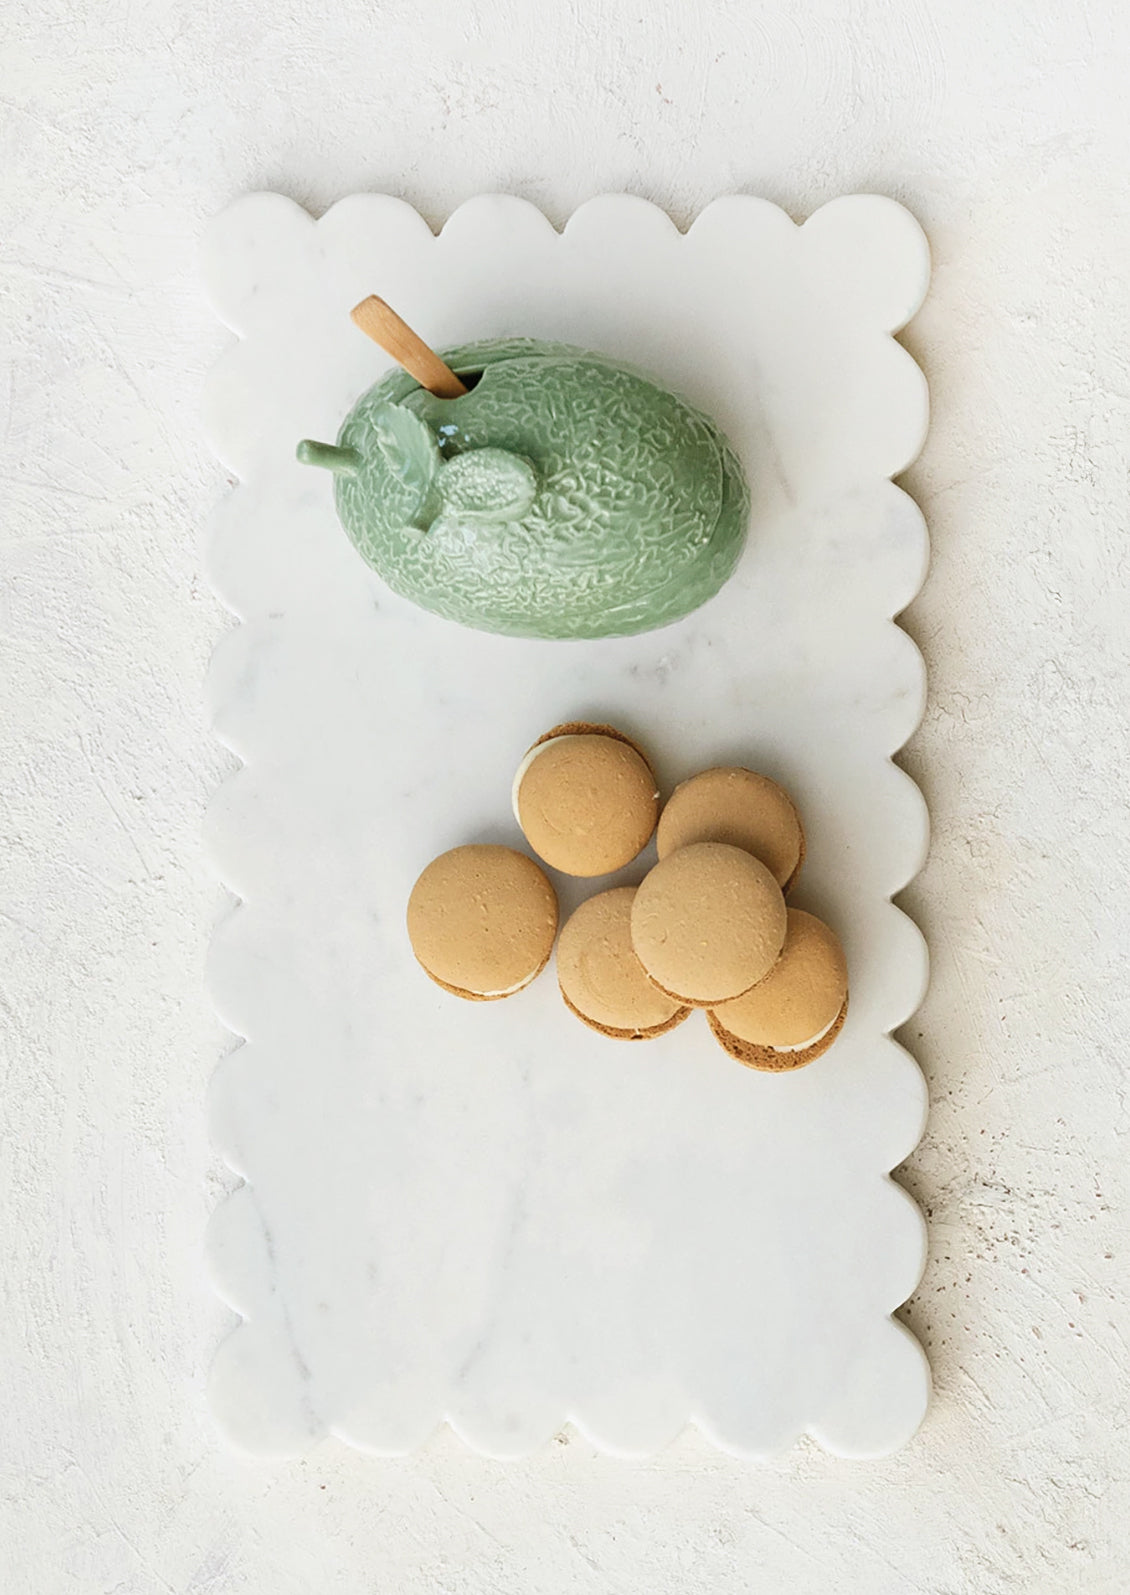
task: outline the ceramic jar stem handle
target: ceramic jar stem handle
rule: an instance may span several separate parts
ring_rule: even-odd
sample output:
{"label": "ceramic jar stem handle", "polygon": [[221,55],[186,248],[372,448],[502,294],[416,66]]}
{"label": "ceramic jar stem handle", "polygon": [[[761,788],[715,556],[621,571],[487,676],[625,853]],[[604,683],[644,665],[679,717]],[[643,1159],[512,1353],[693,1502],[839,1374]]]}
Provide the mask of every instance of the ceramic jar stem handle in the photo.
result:
{"label": "ceramic jar stem handle", "polygon": [[328,444],[304,438],[296,447],[296,456],[300,463],[319,466],[341,475],[354,476],[359,473],[362,463],[362,457],[356,449]]}

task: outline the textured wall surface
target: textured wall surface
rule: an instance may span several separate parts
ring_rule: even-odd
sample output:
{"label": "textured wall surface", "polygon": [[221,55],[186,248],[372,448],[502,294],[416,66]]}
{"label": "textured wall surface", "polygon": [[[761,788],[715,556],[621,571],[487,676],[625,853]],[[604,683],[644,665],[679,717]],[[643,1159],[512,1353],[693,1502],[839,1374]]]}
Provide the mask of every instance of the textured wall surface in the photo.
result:
{"label": "textured wall surface", "polygon": [[[105,4],[33,0],[1,22],[3,384],[0,731],[3,1312],[0,1318],[0,1585],[7,1595],[217,1595],[718,1592],[973,1595],[1124,1591],[1130,1572],[1116,1529],[1129,1510],[1126,1170],[1130,826],[1126,774],[1130,344],[1129,21],[1117,0],[994,6],[975,0],[700,0],[482,0],[455,8],[427,0]],[[937,264],[933,294],[905,337],[932,382],[935,428],[906,484],[925,507],[934,539],[933,575],[906,620],[931,669],[931,709],[905,761],[931,801],[936,835],[928,868],[904,899],[932,942],[934,987],[905,1037],[928,1073],[934,1104],[928,1135],[902,1176],[931,1218],[931,1264],[905,1316],[930,1350],[938,1389],[928,1425],[907,1451],[883,1464],[843,1464],[807,1448],[757,1469],[719,1457],[691,1436],[648,1465],[601,1459],[568,1434],[527,1464],[487,1464],[444,1436],[411,1462],[372,1461],[328,1443],[302,1465],[252,1466],[219,1451],[203,1408],[203,1371],[230,1321],[201,1281],[201,1234],[225,1177],[206,1143],[202,1101],[224,1035],[201,996],[201,959],[222,901],[200,862],[201,807],[230,764],[204,724],[199,682],[226,618],[201,579],[202,527],[227,488],[200,439],[198,390],[224,339],[201,296],[194,252],[203,221],[244,189],[277,188],[317,211],[356,188],[400,192],[436,223],[473,192],[505,188],[536,201],[558,222],[591,193],[626,188],[663,204],[681,224],[720,191],[761,192],[799,217],[840,192],[877,189],[906,202],[929,231]]]}

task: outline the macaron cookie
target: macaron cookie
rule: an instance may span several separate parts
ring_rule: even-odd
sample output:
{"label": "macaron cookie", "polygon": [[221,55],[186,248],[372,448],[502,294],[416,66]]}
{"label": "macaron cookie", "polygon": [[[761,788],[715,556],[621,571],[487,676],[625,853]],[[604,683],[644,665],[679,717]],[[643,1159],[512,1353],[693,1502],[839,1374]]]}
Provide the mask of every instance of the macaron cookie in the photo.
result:
{"label": "macaron cookie", "polygon": [[684,846],[702,842],[721,842],[744,849],[765,864],[785,892],[795,882],[804,859],[805,845],[803,827],[797,810],[788,794],[768,777],[740,767],[719,767],[706,770],[681,783],[673,792],[659,820],[656,841],[660,860]]}
{"label": "macaron cookie", "polygon": [[631,886],[604,891],[581,904],[566,922],[558,944],[557,971],[561,993],[567,1007],[588,1026],[609,1037],[626,1040],[652,1039],[674,1028],[689,1015],[691,1008],[664,993],[649,980],[633,949],[630,930],[632,905],[637,891]]}
{"label": "macaron cookie", "polygon": [[631,909],[631,944],[650,979],[677,1002],[710,1008],[748,990],[767,975],[778,959],[785,937],[787,919],[783,895],[770,870],[749,852],[727,843],[703,842],[683,847],[660,861],[641,882]]}
{"label": "macaron cookie", "polygon": [[413,952],[426,973],[437,984],[458,997],[477,1001],[498,1000],[524,989],[548,964],[556,932],[559,911],[553,887],[540,867],[526,855],[499,844],[471,844],[444,853],[425,868],[411,891],[407,909],[407,929]]}
{"label": "macaron cookie", "polygon": [[750,1067],[770,1071],[793,1070],[822,1056],[838,1036],[846,1015],[848,996],[847,968],[842,948],[834,932],[815,916],[790,907],[785,944],[773,969],[751,991],[712,1008],[707,1017],[714,1035],[729,1054]]}
{"label": "macaron cookie", "polygon": [[635,858],[652,837],[658,814],[658,792],[654,773],[641,751],[623,734],[609,726],[576,722],[555,726],[528,751],[515,775],[512,791],[513,812],[532,850],[550,866],[572,876],[593,877],[615,871]]}

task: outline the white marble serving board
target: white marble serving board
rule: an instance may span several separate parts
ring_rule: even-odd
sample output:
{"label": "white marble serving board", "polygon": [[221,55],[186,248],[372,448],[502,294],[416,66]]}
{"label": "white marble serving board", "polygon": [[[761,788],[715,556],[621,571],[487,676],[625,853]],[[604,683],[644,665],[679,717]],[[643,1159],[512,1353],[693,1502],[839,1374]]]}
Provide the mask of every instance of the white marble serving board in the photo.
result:
{"label": "white marble serving board", "polygon": [[[376,1453],[411,1450],[445,1420],[474,1448],[497,1457],[528,1453],[569,1422],[610,1453],[646,1454],[693,1422],[731,1453],[764,1457],[806,1433],[842,1456],[881,1456],[906,1442],[925,1413],[929,1376],[919,1344],[890,1316],[920,1279],[925,1235],[919,1211],[888,1175],[920,1138],[926,1099],[918,1066],[888,1035],[917,1008],[927,975],[922,937],[890,900],[922,865],[928,825],[920,793],[890,759],[919,723],[925,689],[920,655],[892,619],[917,593],[928,553],[920,512],[890,481],[920,450],[928,411],[923,375],[892,335],[920,305],[928,279],[927,247],[915,221],[892,201],[859,195],[830,203],[798,227],[774,205],[743,196],[712,203],[684,236],[652,205],[623,195],[586,203],[559,234],[533,206],[495,195],[464,204],[436,237],[413,209],[392,197],[352,196],[316,223],[286,198],[260,193],[238,201],[210,228],[206,273],[217,312],[241,339],[214,371],[205,406],[216,453],[240,479],[211,534],[211,579],[241,623],[219,646],[207,689],[217,732],[245,763],[212,804],[207,841],[221,878],[242,901],[215,937],[209,980],[220,1017],[244,1041],[218,1068],[211,1102],[216,1140],[244,1184],[216,1211],[208,1247],[218,1291],[244,1317],[214,1362],[210,1397],[223,1430],[240,1449],[261,1455],[294,1455],[329,1433]],[[562,339],[631,360],[715,415],[742,454],[754,487],[754,525],[739,571],[718,598],[677,625],[636,638],[580,643],[513,641],[462,630],[396,599],[358,559],[336,522],[329,476],[294,463],[299,437],[333,438],[345,412],[388,362],[348,321],[351,305],[377,291],[437,346],[508,333]],[[475,1006],[445,995],[416,968],[404,932],[404,902],[420,868],[447,847],[480,838],[522,844],[508,805],[512,770],[529,743],[556,721],[611,720],[652,752],[664,789],[709,763],[741,762],[776,776],[795,794],[809,830],[809,858],[794,900],[835,924],[847,948],[853,999],[842,1039],[814,1066],[781,1077],[747,1071],[717,1048],[700,1016],[655,1043],[626,1046],[586,1030],[564,1009],[550,972],[515,1000]],[[565,913],[580,898],[580,883],[558,880]]]}

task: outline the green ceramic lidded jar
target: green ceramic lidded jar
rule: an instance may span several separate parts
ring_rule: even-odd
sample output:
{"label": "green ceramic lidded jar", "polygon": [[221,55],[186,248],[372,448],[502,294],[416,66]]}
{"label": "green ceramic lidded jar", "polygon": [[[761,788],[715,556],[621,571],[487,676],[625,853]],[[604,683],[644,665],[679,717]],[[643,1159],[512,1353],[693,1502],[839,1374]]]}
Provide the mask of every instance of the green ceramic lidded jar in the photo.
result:
{"label": "green ceramic lidded jar", "polygon": [[437,399],[403,370],[392,371],[365,393],[345,420],[336,446],[305,441],[298,445],[298,459],[334,471],[337,514],[361,555],[393,590],[427,610],[475,629],[521,637],[594,638],[639,633],[678,620],[714,595],[732,573],[745,539],[750,493],[737,456],[711,419],[636,372],[599,355],[560,344],[510,338],[445,351],[443,358],[471,390],[457,399]]}

